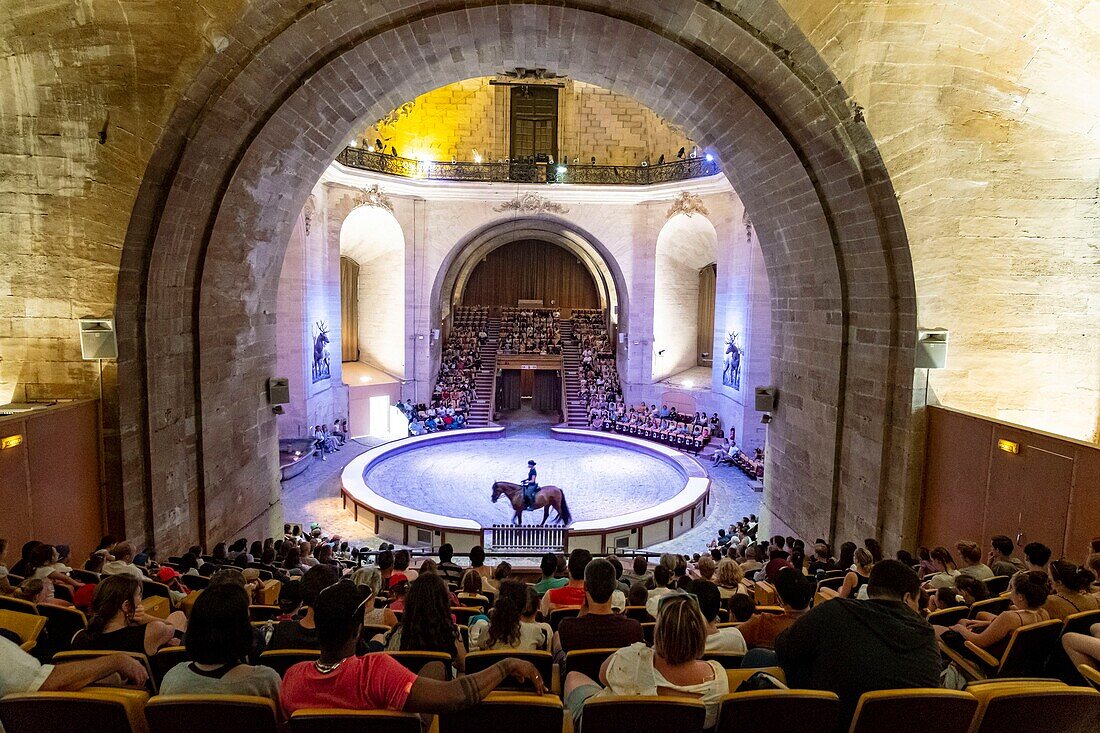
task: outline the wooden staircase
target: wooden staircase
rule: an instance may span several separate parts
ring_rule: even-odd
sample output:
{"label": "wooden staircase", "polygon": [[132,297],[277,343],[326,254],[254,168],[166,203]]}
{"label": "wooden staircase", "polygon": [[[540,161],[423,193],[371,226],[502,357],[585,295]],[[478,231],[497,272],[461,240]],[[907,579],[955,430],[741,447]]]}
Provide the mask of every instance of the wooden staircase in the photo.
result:
{"label": "wooden staircase", "polygon": [[564,413],[566,426],[576,428],[588,428],[587,411],[587,405],[581,398],[580,359],[580,351],[579,346],[573,335],[571,321],[563,320],[560,325],[562,340],[562,348],[564,379],[566,402]]}
{"label": "wooden staircase", "polygon": [[489,340],[480,348],[481,360],[481,368],[475,376],[475,384],[477,399],[470,405],[467,423],[468,427],[486,427],[490,425],[491,419],[490,411],[495,383],[496,359],[499,342],[500,316],[490,316],[486,328]]}

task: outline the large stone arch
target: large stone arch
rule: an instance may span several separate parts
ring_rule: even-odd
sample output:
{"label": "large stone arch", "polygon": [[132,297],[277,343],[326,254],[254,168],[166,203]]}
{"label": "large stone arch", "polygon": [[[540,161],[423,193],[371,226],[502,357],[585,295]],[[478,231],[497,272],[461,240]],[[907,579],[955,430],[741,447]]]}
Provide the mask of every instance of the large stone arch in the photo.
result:
{"label": "large stone arch", "polygon": [[765,519],[805,535],[912,537],[918,476],[911,450],[911,396],[915,306],[911,263],[899,209],[875,143],[834,76],[775,0],[717,4],[686,0],[576,0],[460,3],[395,0],[384,7],[351,0],[323,0],[299,9],[277,0],[257,0],[178,105],[146,172],[126,238],[118,293],[120,402],[119,472],[129,536],[148,536],[170,551],[199,538],[211,541],[237,533],[267,531],[279,516],[274,420],[264,394],[274,346],[274,296],[283,246],[310,189],[356,126],[435,86],[516,66],[543,67],[635,97],[715,151],[756,226],[773,285],[773,366],[781,396],[769,437]]}

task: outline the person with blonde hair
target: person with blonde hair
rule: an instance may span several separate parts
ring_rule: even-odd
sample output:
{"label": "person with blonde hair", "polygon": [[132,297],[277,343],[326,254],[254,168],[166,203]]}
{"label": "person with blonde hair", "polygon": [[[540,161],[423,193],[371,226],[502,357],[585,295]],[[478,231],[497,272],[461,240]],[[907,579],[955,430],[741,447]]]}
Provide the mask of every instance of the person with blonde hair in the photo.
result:
{"label": "person with blonde hair", "polygon": [[707,554],[700,557],[695,564],[695,576],[700,579],[713,581],[717,566],[714,558]]}
{"label": "person with blonde hair", "polygon": [[734,559],[726,558],[717,564],[713,580],[718,587],[723,601],[727,600],[737,593],[750,594],[749,584],[740,565]]}
{"label": "person with blonde hair", "polygon": [[601,665],[598,682],[580,672],[569,672],[565,680],[565,704],[574,718],[575,728],[580,726],[585,703],[593,697],[608,695],[693,697],[703,703],[706,708],[705,729],[716,725],[720,700],[729,690],[728,676],[719,662],[700,660],[706,648],[708,626],[694,595],[676,592],[662,598],[659,606],[652,649],[640,641],[615,652]]}
{"label": "person with blonde hair", "polygon": [[867,583],[874,561],[871,552],[863,548],[856,548],[854,555],[855,569],[846,574],[842,585],[838,592],[839,597],[846,598],[855,598],[863,586]]}

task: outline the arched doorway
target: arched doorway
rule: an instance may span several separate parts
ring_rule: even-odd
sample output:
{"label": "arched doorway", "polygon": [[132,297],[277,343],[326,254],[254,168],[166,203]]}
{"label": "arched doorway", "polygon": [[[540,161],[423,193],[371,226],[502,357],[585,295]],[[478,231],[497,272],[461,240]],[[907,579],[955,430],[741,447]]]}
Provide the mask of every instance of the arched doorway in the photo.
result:
{"label": "arched doorway", "polygon": [[774,369],[781,398],[770,433],[765,519],[776,529],[788,527],[805,536],[881,536],[896,544],[914,535],[918,476],[911,464],[911,397],[915,309],[911,264],[901,218],[885,168],[867,128],[848,106],[836,78],[774,0],[755,5],[751,17],[693,0],[587,1],[555,4],[488,2],[476,7],[427,8],[413,1],[389,3],[385,12],[366,14],[353,0],[331,0],[301,13],[269,0],[253,3],[228,49],[214,57],[168,126],[146,175],[125,244],[117,310],[120,329],[120,435],[115,451],[129,535],[153,537],[162,546],[178,549],[198,538],[267,533],[279,519],[273,417],[263,388],[273,363],[275,282],[290,228],[312,186],[359,123],[440,84],[521,65],[548,69],[634,96],[714,150],[753,220],[768,264],[773,299]]}

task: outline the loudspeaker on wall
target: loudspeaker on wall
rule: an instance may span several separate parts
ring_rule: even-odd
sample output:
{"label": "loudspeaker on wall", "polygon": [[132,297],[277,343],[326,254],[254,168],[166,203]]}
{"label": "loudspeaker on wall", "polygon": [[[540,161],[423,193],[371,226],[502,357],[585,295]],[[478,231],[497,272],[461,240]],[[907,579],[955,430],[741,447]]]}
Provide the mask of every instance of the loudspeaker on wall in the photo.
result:
{"label": "loudspeaker on wall", "polygon": [[275,405],[286,404],[290,402],[289,382],[288,378],[269,378],[267,386],[269,403]]}
{"label": "loudspeaker on wall", "polygon": [[113,317],[94,317],[90,316],[79,318],[79,328],[82,356],[83,360],[116,359],[118,355],[116,338]]}
{"label": "loudspeaker on wall", "polygon": [[768,386],[764,387],[756,387],[755,392],[755,410],[761,412],[770,412],[774,410],[777,402],[777,388],[773,386]]}

